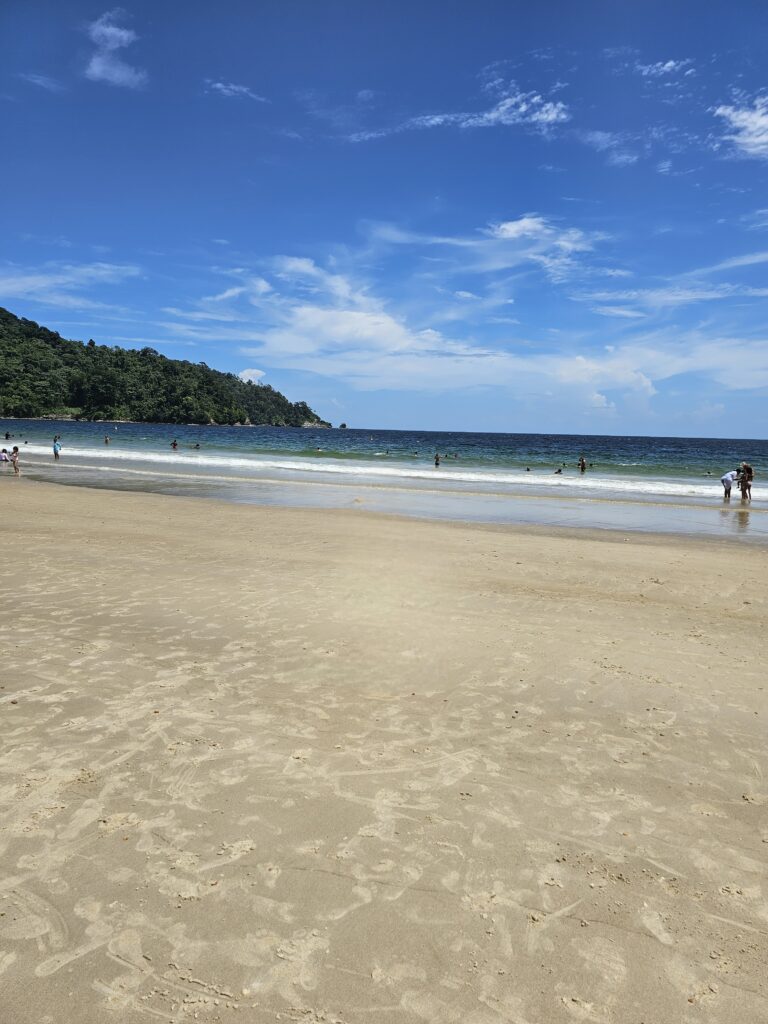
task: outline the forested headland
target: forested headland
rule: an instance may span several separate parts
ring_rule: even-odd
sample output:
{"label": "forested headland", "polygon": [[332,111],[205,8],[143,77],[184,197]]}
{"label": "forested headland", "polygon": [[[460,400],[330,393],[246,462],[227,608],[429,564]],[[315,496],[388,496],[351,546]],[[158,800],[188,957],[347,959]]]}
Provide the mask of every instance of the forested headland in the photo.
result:
{"label": "forested headland", "polygon": [[281,426],[329,426],[304,402],[293,403],[269,385],[244,382],[235,375],[212,369],[205,364],[167,358],[150,347],[134,350],[66,339],[31,320],[20,318],[0,306],[0,417],[58,417],[97,420],[127,420],[151,422],[222,424],[248,423]]}

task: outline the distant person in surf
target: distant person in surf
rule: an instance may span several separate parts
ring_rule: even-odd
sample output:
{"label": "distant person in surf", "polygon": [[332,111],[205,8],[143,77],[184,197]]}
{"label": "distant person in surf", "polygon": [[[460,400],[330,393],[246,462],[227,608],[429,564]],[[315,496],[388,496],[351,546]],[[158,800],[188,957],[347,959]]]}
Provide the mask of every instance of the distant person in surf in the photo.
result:
{"label": "distant person in surf", "polygon": [[175,451],[178,447],[178,443],[177,439],[174,439],[170,444],[171,449]]}
{"label": "distant person in surf", "polygon": [[57,461],[60,459],[61,444],[58,435],[54,437],[53,444],[53,450],[54,460]]}
{"label": "distant person in surf", "polygon": [[104,443],[105,445],[109,445],[110,443],[110,439],[109,435],[105,435],[104,438]]}
{"label": "distant person in surf", "polygon": [[554,471],[554,475],[562,474],[562,468],[559,468]]}
{"label": "distant person in surf", "polygon": [[578,467],[581,473],[585,473],[587,466],[586,461],[583,455],[580,455],[578,462]]}
{"label": "distant person in surf", "polygon": [[434,463],[435,467],[439,467],[440,465],[440,457],[439,453],[435,453]]}

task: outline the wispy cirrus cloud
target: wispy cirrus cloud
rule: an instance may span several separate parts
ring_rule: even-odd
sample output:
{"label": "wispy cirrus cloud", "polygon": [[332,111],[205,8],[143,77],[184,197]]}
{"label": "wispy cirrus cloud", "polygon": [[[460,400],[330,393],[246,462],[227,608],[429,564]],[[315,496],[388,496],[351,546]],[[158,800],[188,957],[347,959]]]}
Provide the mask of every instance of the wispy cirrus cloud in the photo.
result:
{"label": "wispy cirrus cloud", "polygon": [[46,91],[52,93],[61,93],[66,91],[66,86],[56,79],[46,75],[31,73],[19,73],[18,77],[26,82]]}
{"label": "wispy cirrus cloud", "polygon": [[690,77],[695,74],[692,59],[688,59],[660,61],[648,64],[644,64],[638,61],[634,65],[634,70],[643,77],[658,79],[683,74]]}
{"label": "wispy cirrus cloud", "polygon": [[[768,289],[679,278],[657,286],[595,290],[578,294],[558,286],[613,269],[599,266],[599,245],[610,236],[567,224],[534,211],[488,224],[469,234],[430,235],[391,225],[368,225],[364,247],[357,256],[346,250],[323,262],[304,255],[281,255],[260,261],[258,272],[243,266],[217,270],[235,282],[223,291],[213,290],[190,311],[167,309],[173,318],[159,325],[181,343],[237,346],[246,367],[307,372],[340,381],[357,390],[440,391],[501,388],[522,401],[575,402],[582,408],[611,413],[624,397],[646,403],[665,382],[688,374],[728,390],[755,389],[768,385],[768,346],[763,339],[715,330],[711,322],[687,333],[680,321],[649,331],[646,326],[672,309],[720,301],[730,317],[744,307],[744,299],[765,299]],[[560,331],[527,327],[532,299],[540,307],[547,285],[553,303],[579,299],[585,317],[601,318],[601,328],[576,326]],[[415,269],[418,297],[383,295],[370,275],[382,266],[396,266],[409,278]],[[759,261],[752,255],[727,261],[733,269]],[[524,321],[498,313],[514,302]],[[560,260],[574,261],[563,277]]]}
{"label": "wispy cirrus cloud", "polygon": [[606,155],[606,161],[609,165],[619,167],[628,166],[637,162],[638,154],[629,148],[630,141],[624,134],[600,130],[578,132],[579,139],[586,145]]}
{"label": "wispy cirrus cloud", "polygon": [[762,208],[754,211],[741,217],[741,221],[749,230],[764,230],[768,229],[768,208]]}
{"label": "wispy cirrus cloud", "polygon": [[620,306],[594,306],[592,311],[602,316],[623,319],[636,319],[645,317],[646,314],[636,309]]}
{"label": "wispy cirrus cloud", "polygon": [[724,120],[727,127],[723,140],[732,144],[733,150],[736,154],[749,158],[768,159],[768,95],[759,95],[749,104],[739,106],[733,105],[721,105],[714,109],[714,115]]}
{"label": "wispy cirrus cloud", "polygon": [[764,264],[768,262],[768,252],[764,251],[760,251],[729,258],[718,263],[691,272],[692,275],[714,273],[726,270],[730,270],[760,265]]}
{"label": "wispy cirrus cloud", "polygon": [[106,304],[92,299],[83,293],[100,285],[117,284],[140,275],[141,269],[135,266],[96,262],[85,264],[59,263],[47,263],[39,268],[21,268],[12,264],[0,269],[0,300],[22,299],[33,300],[52,307],[79,309],[98,309],[109,308]]}
{"label": "wispy cirrus cloud", "polygon": [[768,288],[757,288],[736,284],[724,283],[719,285],[713,284],[675,284],[654,288],[592,292],[579,296],[593,302],[615,304],[630,304],[655,311],[677,308],[697,303],[740,298],[768,298]]}
{"label": "wispy cirrus cloud", "polygon": [[552,281],[562,282],[580,273],[593,274],[611,274],[611,269],[594,265],[586,266],[583,258],[609,237],[604,232],[587,232],[579,228],[567,226],[536,213],[527,213],[518,218],[489,224],[472,235],[429,235],[406,231],[393,224],[369,224],[370,239],[383,244],[445,248],[449,253],[453,248],[461,253],[455,269],[462,273],[487,274],[525,266],[541,268]]}
{"label": "wispy cirrus cloud", "polygon": [[[258,320],[244,318],[239,324],[225,327],[194,323],[162,324],[178,338],[200,344],[213,341],[239,344],[242,354],[264,367],[299,370],[338,380],[362,392],[387,389],[440,392],[455,389],[502,387],[522,398],[534,394],[579,396],[584,407],[611,409],[613,403],[607,392],[652,397],[661,383],[686,374],[702,375],[730,391],[768,386],[768,344],[763,340],[672,329],[644,333],[624,342],[589,348],[568,338],[552,343],[546,351],[519,332],[519,325],[509,321],[509,333],[501,345],[485,344],[411,322],[408,317],[394,310],[357,281],[328,270],[305,258],[290,257],[284,289],[272,295],[266,322],[261,309]],[[311,297],[293,287],[303,275],[315,279],[318,289]],[[243,370],[243,379],[255,379],[261,370]]]}
{"label": "wispy cirrus cloud", "polygon": [[243,85],[230,82],[205,79],[205,91],[210,94],[213,94],[228,98],[246,98],[263,103],[269,103],[268,99],[254,92],[250,87]]}
{"label": "wispy cirrus cloud", "polygon": [[138,34],[118,23],[127,16],[124,10],[116,8],[103,14],[87,26],[87,33],[95,47],[95,51],[91,56],[85,70],[85,76],[92,81],[105,82],[115,86],[134,89],[142,88],[148,82],[148,75],[145,70],[128,64],[118,53],[138,40]]}
{"label": "wispy cirrus cloud", "polygon": [[496,77],[489,83],[485,82],[484,91],[492,93],[495,97],[495,102],[484,110],[449,112],[437,112],[418,115],[394,125],[354,132],[347,137],[353,142],[362,142],[399,133],[452,127],[464,130],[503,127],[521,127],[546,133],[570,120],[571,114],[565,102],[549,98],[536,91],[523,91],[515,82]]}

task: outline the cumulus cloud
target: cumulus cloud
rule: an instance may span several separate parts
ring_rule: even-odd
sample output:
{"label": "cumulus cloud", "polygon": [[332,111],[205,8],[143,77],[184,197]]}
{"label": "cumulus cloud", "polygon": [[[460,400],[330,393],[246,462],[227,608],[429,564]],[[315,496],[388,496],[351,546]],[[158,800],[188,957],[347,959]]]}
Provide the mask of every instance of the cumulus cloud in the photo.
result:
{"label": "cumulus cloud", "polygon": [[92,55],[85,70],[86,77],[93,81],[102,81],[116,86],[135,89],[143,87],[149,79],[146,71],[128,64],[117,52],[130,46],[140,37],[132,30],[121,26],[118,22],[125,17],[125,12],[118,8],[105,13],[87,26],[87,34],[95,46],[95,51]]}
{"label": "cumulus cloud", "polygon": [[531,214],[527,214],[517,220],[504,222],[492,226],[488,232],[497,238],[509,239],[545,237],[551,235],[553,228],[543,217]]}
{"label": "cumulus cloud", "polygon": [[265,376],[265,371],[254,368],[246,368],[238,373],[238,377],[242,380],[248,382],[257,382]]}
{"label": "cumulus cloud", "polygon": [[768,159],[768,96],[758,96],[750,106],[721,105],[714,110],[714,114],[726,122],[727,130],[723,138],[732,144],[737,153],[749,158]]}
{"label": "cumulus cloud", "polygon": [[228,82],[206,79],[206,92],[219,95],[228,98],[245,98],[264,103],[269,102],[266,98],[256,93],[248,86]]}

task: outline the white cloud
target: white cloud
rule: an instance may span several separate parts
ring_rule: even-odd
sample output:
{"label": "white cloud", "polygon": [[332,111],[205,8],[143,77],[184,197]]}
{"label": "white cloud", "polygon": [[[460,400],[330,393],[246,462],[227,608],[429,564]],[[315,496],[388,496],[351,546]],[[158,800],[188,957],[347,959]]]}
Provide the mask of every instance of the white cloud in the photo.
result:
{"label": "white cloud", "polygon": [[250,87],[229,82],[217,81],[206,79],[206,92],[215,94],[229,98],[248,98],[260,102],[265,103],[269,102],[266,98],[254,92]]}
{"label": "white cloud", "polygon": [[30,299],[54,307],[91,309],[106,308],[105,304],[85,297],[82,292],[86,289],[100,285],[118,283],[140,275],[141,271],[137,266],[110,264],[98,262],[89,264],[71,264],[49,263],[38,269],[23,269],[12,266],[0,271],[0,299]]}
{"label": "white cloud", "polygon": [[648,64],[635,63],[635,70],[644,77],[649,78],[662,78],[683,72],[686,76],[694,75],[693,62],[690,58],[681,60],[674,60],[660,61]]}
{"label": "white cloud", "polygon": [[615,409],[615,403],[609,401],[605,395],[596,391],[589,396],[589,404],[596,409]]}
{"label": "white cloud", "polygon": [[768,208],[761,208],[743,216],[740,220],[751,230],[763,230],[768,229]]}
{"label": "white cloud", "polygon": [[277,276],[283,280],[293,283],[310,292],[323,292],[337,301],[360,304],[365,302],[365,296],[355,290],[348,278],[343,275],[331,273],[318,266],[312,259],[281,256],[272,261]]}
{"label": "white cloud", "polygon": [[723,137],[733,144],[737,152],[749,158],[768,159],[768,96],[757,96],[752,105],[739,107],[727,105],[721,105],[714,110],[715,115],[724,119],[729,129]]}
{"label": "white cloud", "polygon": [[617,306],[598,306],[593,308],[593,312],[603,316],[609,317],[629,319],[643,318],[645,314],[637,310],[625,307]]}
{"label": "white cloud", "polygon": [[546,132],[570,119],[568,107],[562,102],[547,99],[538,92],[522,92],[514,82],[508,82],[494,91],[502,93],[495,104],[487,110],[472,112],[447,112],[419,115],[408,119],[400,124],[386,128],[358,131],[348,135],[350,141],[359,142],[403,132],[448,127],[463,129],[520,126],[531,128]]}
{"label": "white cloud", "polygon": [[710,273],[764,264],[768,261],[768,251],[761,251],[730,258],[719,263],[691,272],[695,274]]}
{"label": "white cloud", "polygon": [[117,21],[125,16],[125,12],[118,8],[105,13],[87,26],[87,32],[96,49],[91,57],[85,70],[86,77],[93,81],[103,81],[116,86],[137,89],[145,85],[148,80],[148,72],[128,64],[116,52],[133,44],[139,37],[134,31],[118,25]]}
{"label": "white cloud", "polygon": [[253,368],[247,368],[238,373],[239,378],[244,381],[256,382],[265,376],[265,371]]}
{"label": "white cloud", "polygon": [[[272,284],[257,314],[248,306],[248,290],[226,299],[240,310],[215,322],[182,314],[162,326],[183,343],[235,344],[260,367],[308,372],[344,382],[357,390],[443,391],[498,387],[522,398],[537,394],[565,395],[583,407],[611,412],[621,396],[653,397],[660,382],[691,373],[730,390],[768,387],[768,346],[765,341],[726,336],[708,337],[704,329],[686,332],[678,326],[639,335],[635,332],[646,310],[758,292],[733,286],[690,285],[600,294],[594,298],[616,299],[594,310],[602,316],[628,321],[613,334],[608,324],[595,339],[568,331],[553,332],[551,341],[527,337],[513,320],[488,317],[486,321],[507,329],[493,344],[436,329],[447,291],[437,289],[441,297],[432,316],[423,308],[394,308],[373,293],[370,285],[306,257],[285,256],[272,259]],[[489,300],[474,292],[452,293],[456,307],[477,312]],[[529,247],[541,244],[540,238],[498,239],[488,235],[475,241],[480,245]],[[546,246],[563,233],[544,217],[536,230],[547,235]],[[462,266],[473,251],[461,246]],[[620,342],[632,325],[631,341]],[[252,275],[238,267],[243,282]],[[216,294],[201,302],[217,302]]]}
{"label": "white cloud", "polygon": [[610,166],[621,167],[630,166],[638,161],[638,154],[624,150],[610,152],[607,158],[607,162]]}
{"label": "white cloud", "polygon": [[634,164],[638,159],[638,155],[627,148],[628,139],[624,135],[617,133],[601,130],[592,130],[579,133],[580,140],[585,144],[606,155],[607,163],[612,166],[620,167]]}
{"label": "white cloud", "polygon": [[667,308],[675,308],[700,302],[722,300],[737,297],[751,297],[760,298],[768,296],[768,288],[754,288],[724,283],[720,285],[699,284],[681,285],[674,284],[665,287],[608,292],[597,292],[584,295],[586,299],[602,303],[630,302],[648,308],[659,310]]}
{"label": "white cloud", "polygon": [[245,293],[247,289],[243,286],[227,288],[223,291],[210,296],[204,297],[203,302],[221,302],[236,298]]}
{"label": "white cloud", "polygon": [[530,213],[516,220],[504,222],[491,227],[489,233],[499,239],[514,239],[528,237],[546,237],[551,235],[553,230],[550,224],[542,217]]}
{"label": "white cloud", "polygon": [[162,312],[190,321],[197,322],[211,321],[218,322],[239,322],[241,318],[227,311],[220,310],[216,311],[209,311],[200,309],[190,310],[185,310],[175,307],[163,307]]}
{"label": "white cloud", "polygon": [[65,91],[65,86],[55,79],[44,75],[33,73],[20,73],[18,77],[27,82],[49,92],[58,93]]}
{"label": "white cloud", "polygon": [[492,273],[528,264],[542,268],[552,280],[561,281],[580,273],[622,275],[626,272],[585,266],[584,255],[609,236],[599,232],[587,232],[571,227],[563,227],[554,221],[535,213],[527,213],[517,219],[490,224],[473,236],[460,236],[421,235],[390,224],[373,224],[369,229],[373,240],[386,244],[438,247],[460,250],[461,257],[455,264],[455,271],[463,273]]}

